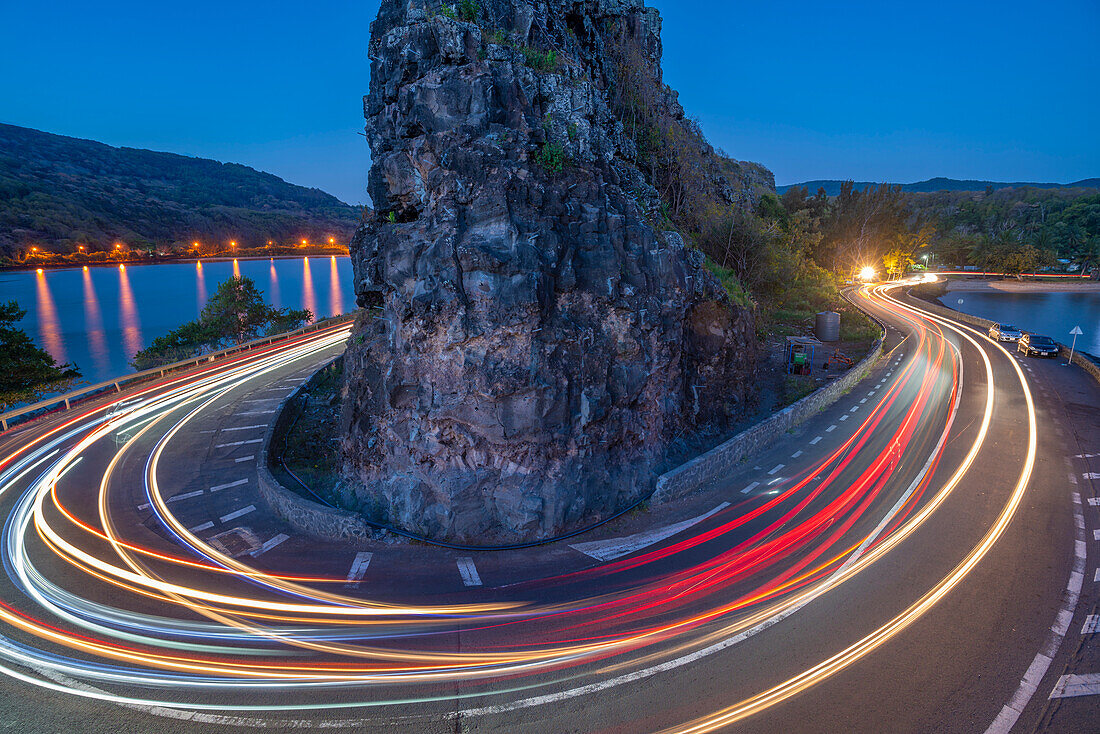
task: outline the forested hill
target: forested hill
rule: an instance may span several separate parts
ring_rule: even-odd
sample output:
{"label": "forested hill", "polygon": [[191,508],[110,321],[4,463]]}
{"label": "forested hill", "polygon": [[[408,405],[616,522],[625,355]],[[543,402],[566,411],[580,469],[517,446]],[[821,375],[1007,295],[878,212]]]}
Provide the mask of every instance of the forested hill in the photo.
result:
{"label": "forested hill", "polygon": [[236,240],[243,247],[262,245],[271,239],[278,242],[317,241],[332,236],[346,244],[359,218],[358,210],[319,190],[293,185],[275,176],[242,165],[132,148],[118,148],[92,141],[57,135],[0,123],[0,256],[36,245],[57,252],[70,252],[79,245],[102,250],[121,240],[129,247],[176,246],[194,241],[213,242]]}
{"label": "forested hill", "polygon": [[[941,177],[937,177],[923,181],[905,184],[898,184],[904,193],[931,193],[943,191],[978,192],[1003,189],[1028,187],[1043,189],[1100,189],[1100,178],[1091,178],[1071,183],[999,182],[979,180],[959,180]],[[815,180],[801,183],[776,187],[779,194],[785,193],[787,189],[797,186],[807,188],[810,195],[814,194],[823,187],[827,196],[839,196],[841,186],[846,182],[841,180]],[[856,182],[853,187],[858,190],[877,187],[880,183]]]}

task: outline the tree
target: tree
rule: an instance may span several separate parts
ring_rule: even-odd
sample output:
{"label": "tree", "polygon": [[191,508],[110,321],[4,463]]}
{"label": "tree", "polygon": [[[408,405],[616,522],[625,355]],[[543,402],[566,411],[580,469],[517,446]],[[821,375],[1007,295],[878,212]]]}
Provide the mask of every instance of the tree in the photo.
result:
{"label": "tree", "polygon": [[63,390],[81,376],[76,367],[70,364],[58,365],[53,357],[33,343],[26,333],[14,325],[26,315],[15,300],[0,305],[0,408],[35,399],[44,393]]}
{"label": "tree", "polygon": [[262,293],[250,278],[236,276],[220,284],[201,314],[200,321],[216,333],[230,337],[238,344],[258,336],[261,332],[279,312],[264,302]]}
{"label": "tree", "polygon": [[149,347],[138,352],[131,361],[134,368],[140,371],[187,359],[227,344],[239,344],[263,334],[269,335],[290,331],[313,319],[313,314],[307,309],[294,310],[273,308],[263,300],[263,294],[251,279],[244,277],[234,277],[220,284],[197,320],[186,323],[165,335],[155,338]]}

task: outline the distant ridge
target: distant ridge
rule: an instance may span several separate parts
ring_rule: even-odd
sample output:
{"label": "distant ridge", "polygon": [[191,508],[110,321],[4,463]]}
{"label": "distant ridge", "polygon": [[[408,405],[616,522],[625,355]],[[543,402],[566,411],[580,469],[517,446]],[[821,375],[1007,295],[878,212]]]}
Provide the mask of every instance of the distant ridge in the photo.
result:
{"label": "distant ridge", "polygon": [[359,220],[359,210],[320,190],[293,185],[276,176],[237,164],[133,148],[119,147],[0,123],[0,256],[34,245],[65,254],[84,244],[91,250],[111,247],[117,240],[133,247],[169,246],[196,241],[225,244],[232,240],[244,247],[264,246],[267,242],[290,243],[305,238],[318,243],[331,236],[347,243]]}
{"label": "distant ridge", "polygon": [[[984,191],[990,186],[995,190],[1000,189],[1029,187],[1045,189],[1100,188],[1100,178],[1090,178],[1071,183],[1003,182],[976,180],[960,180],[941,177],[937,177],[920,182],[900,184],[902,191],[914,193],[931,193],[941,191]],[[838,196],[843,180],[814,180],[801,183],[777,186],[776,191],[781,194],[795,186],[807,187],[810,195],[815,195],[820,188],[824,188],[828,196]],[[855,189],[878,186],[882,182],[854,182]]]}

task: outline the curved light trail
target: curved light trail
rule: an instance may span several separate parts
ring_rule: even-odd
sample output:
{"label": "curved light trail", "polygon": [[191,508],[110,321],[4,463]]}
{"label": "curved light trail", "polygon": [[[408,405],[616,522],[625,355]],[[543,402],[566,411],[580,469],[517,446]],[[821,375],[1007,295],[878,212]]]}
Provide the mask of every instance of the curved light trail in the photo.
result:
{"label": "curved light trail", "polygon": [[[689,537],[591,568],[561,571],[491,593],[405,594],[398,588],[376,598],[344,590],[345,579],[265,567],[230,556],[192,532],[173,514],[162,459],[222,399],[295,363],[314,362],[346,340],[348,327],[336,327],[157,383],[34,432],[0,462],[0,504],[6,515],[0,550],[8,580],[0,605],[0,672],[38,687],[160,712],[253,712],[262,718],[234,718],[231,723],[261,725],[272,712],[411,706],[446,700],[496,701],[466,714],[521,708],[574,695],[586,695],[686,663],[746,638],[845,584],[897,548],[941,508],[972,467],[987,438],[995,403],[995,370],[989,355],[1009,354],[980,334],[899,303],[882,287],[861,293],[909,330],[908,358],[840,445],[757,496],[737,501]],[[1035,411],[1024,375],[1009,357],[1027,401],[1029,424],[1027,451],[1012,495],[981,539],[940,582],[925,590],[901,612],[838,653],[777,686],[669,731],[710,732],[776,704],[861,659],[899,634],[965,579],[1008,527],[1026,489],[1036,452]],[[985,372],[966,379],[984,392],[979,422],[960,434],[954,423],[963,393],[962,348],[978,352]],[[125,521],[138,490],[150,507],[161,535],[154,544]],[[945,464],[948,436],[966,435],[962,457]],[[366,720],[329,720],[325,724],[359,726]]]}

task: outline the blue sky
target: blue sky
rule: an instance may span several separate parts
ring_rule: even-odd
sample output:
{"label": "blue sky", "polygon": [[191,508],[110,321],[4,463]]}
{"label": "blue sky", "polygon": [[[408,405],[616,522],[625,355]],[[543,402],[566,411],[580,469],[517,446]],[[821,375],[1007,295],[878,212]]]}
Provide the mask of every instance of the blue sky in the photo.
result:
{"label": "blue sky", "polygon": [[[664,14],[665,76],[714,144],[738,159],[759,161],[773,170],[779,184],[818,178],[912,181],[938,176],[1003,180],[1071,181],[1100,174],[1100,4],[1095,0],[1051,0],[1047,2],[787,3],[651,0]],[[106,142],[241,162],[301,184],[322,188],[353,204],[364,200],[369,151],[362,135],[361,98],[368,86],[367,38],[378,0],[316,0],[311,3],[234,0],[157,3],[111,0],[60,3],[5,3],[0,57],[0,121]]]}

